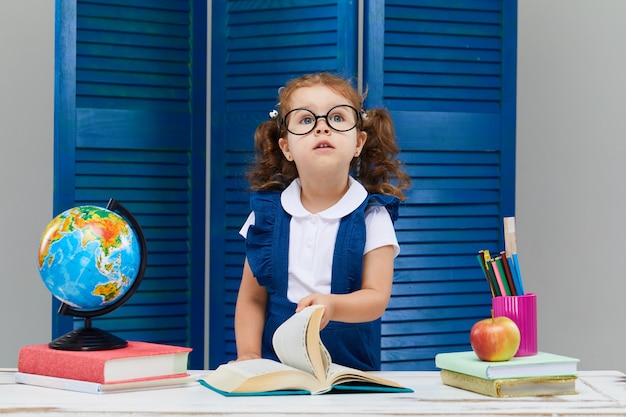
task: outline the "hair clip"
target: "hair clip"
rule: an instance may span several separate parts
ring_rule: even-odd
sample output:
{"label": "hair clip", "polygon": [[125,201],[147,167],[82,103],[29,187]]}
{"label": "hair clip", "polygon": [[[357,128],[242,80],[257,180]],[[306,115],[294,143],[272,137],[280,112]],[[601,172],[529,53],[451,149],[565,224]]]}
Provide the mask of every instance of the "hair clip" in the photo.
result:
{"label": "hair clip", "polygon": [[[279,113],[278,112],[276,109],[274,109],[269,112],[269,116],[271,119],[275,119],[277,118]],[[278,88],[278,95],[280,98],[280,95],[285,88],[284,86],[280,86],[282,87]],[[276,105],[276,107],[280,107],[281,103],[279,101]]]}
{"label": "hair clip", "polygon": [[365,109],[361,109],[361,113],[360,111],[361,117],[363,120],[367,120],[369,117]]}

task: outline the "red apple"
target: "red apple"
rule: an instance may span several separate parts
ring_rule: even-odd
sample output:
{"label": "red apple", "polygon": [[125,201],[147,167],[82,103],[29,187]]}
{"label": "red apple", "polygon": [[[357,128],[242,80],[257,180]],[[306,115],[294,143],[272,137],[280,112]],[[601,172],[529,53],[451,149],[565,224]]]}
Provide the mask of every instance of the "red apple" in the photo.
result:
{"label": "red apple", "polygon": [[516,354],[520,344],[520,332],[518,327],[514,321],[507,317],[502,316],[484,319],[474,324],[470,332],[470,343],[473,350],[480,360],[493,362],[510,360]]}

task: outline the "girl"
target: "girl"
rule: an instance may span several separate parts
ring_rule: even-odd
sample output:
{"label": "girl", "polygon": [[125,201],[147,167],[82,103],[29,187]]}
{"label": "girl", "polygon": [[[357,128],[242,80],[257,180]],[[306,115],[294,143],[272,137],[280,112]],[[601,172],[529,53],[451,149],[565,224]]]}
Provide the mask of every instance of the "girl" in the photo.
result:
{"label": "girl", "polygon": [[255,133],[256,160],[249,174],[252,212],[239,233],[246,238],[246,256],[235,312],[235,331],[238,361],[262,357],[276,359],[271,340],[275,329],[294,313],[309,305],[322,304],[326,306],[322,324],[321,338],[335,363],[363,370],[380,369],[379,339],[379,320],[389,301],[393,276],[393,264],[399,250],[392,221],[396,219],[399,199],[405,199],[402,190],[409,186],[409,180],[396,156],[399,151],[395,143],[393,125],[389,114],[384,109],[363,110],[363,98],[346,80],[326,72],[295,78],[279,91],[278,111],[270,112],[273,119],[262,123]]}

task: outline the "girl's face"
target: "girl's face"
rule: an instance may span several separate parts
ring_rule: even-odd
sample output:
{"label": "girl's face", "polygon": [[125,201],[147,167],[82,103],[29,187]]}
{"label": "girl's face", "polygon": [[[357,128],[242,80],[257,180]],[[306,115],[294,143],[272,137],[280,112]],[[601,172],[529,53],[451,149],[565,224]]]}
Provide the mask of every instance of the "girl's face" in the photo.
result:
{"label": "girl's face", "polygon": [[[348,100],[331,89],[323,85],[298,88],[291,95],[289,102],[289,109],[305,109],[309,111],[293,111],[287,118],[286,122],[290,130],[294,132],[307,131],[314,125],[311,131],[302,135],[297,135],[288,131],[285,137],[279,139],[279,144],[285,157],[290,161],[294,161],[301,177],[309,173],[313,175],[320,174],[322,170],[336,171],[337,174],[348,174],[351,160],[359,155],[367,137],[366,133],[358,130],[358,126],[346,131],[339,131],[334,129],[343,130],[349,128],[352,123],[352,119],[357,117],[354,111],[346,107],[335,107],[343,105],[353,106]],[[330,127],[327,118],[330,119],[330,123],[335,129]]]}

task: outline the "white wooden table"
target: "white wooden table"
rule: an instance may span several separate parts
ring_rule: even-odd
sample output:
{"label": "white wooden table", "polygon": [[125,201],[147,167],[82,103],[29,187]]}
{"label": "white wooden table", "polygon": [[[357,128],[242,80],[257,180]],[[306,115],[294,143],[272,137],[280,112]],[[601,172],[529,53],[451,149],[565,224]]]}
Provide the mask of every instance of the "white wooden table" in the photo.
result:
{"label": "white wooden table", "polygon": [[0,416],[62,416],[77,415],[93,417],[104,416],[154,417],[159,416],[249,416],[257,415],[280,416],[318,416],[322,415],[363,417],[380,416],[555,416],[626,416],[626,374],[614,371],[580,372],[576,387],[580,394],[552,397],[526,397],[514,399],[497,399],[445,386],[440,381],[438,372],[380,372],[382,376],[395,380],[415,390],[409,394],[331,394],[311,396],[224,397],[198,384],[179,388],[95,395],[15,384],[12,370],[0,370]]}

